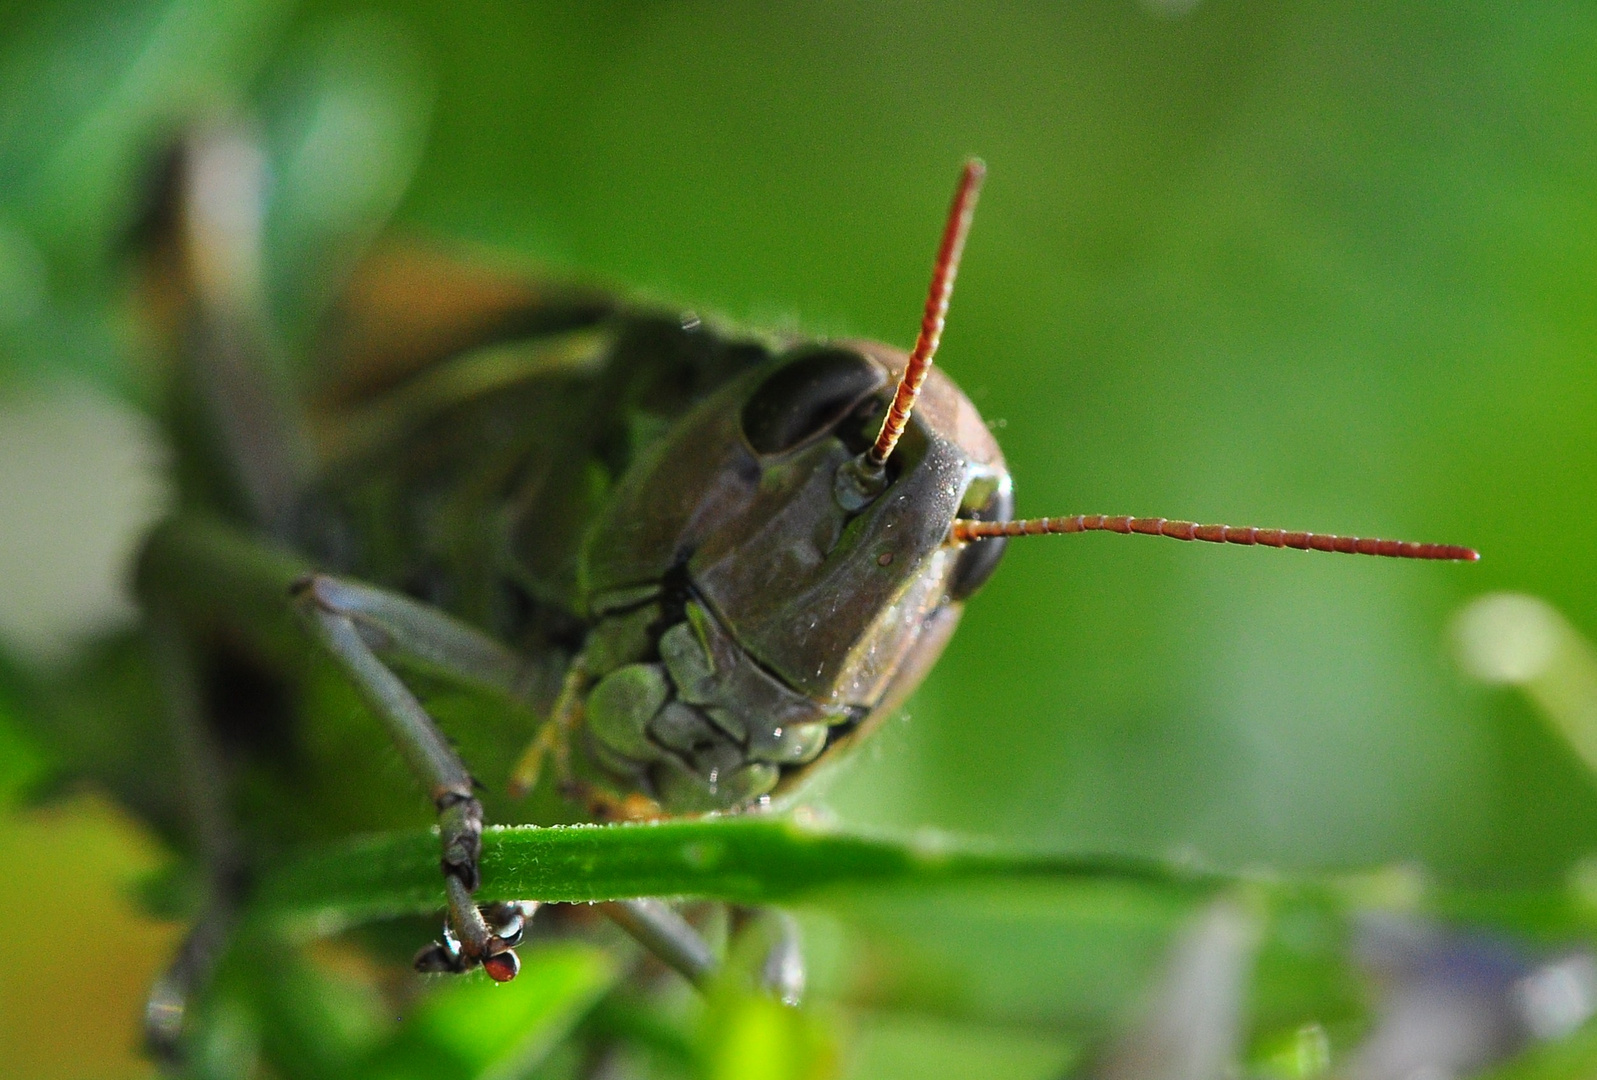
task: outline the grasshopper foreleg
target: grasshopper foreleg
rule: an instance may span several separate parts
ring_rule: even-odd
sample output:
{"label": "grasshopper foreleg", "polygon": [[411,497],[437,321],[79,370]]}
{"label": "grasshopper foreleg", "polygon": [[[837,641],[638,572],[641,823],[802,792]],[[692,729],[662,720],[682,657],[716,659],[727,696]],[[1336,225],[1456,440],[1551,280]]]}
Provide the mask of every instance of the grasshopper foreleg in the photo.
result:
{"label": "grasshopper foreleg", "polygon": [[773,913],[774,927],[773,941],[766,953],[760,975],[762,987],[788,1006],[797,1006],[802,1001],[806,987],[807,973],[798,923],[789,913],[777,910]]}
{"label": "grasshopper foreleg", "polygon": [[311,576],[296,584],[295,591],[317,636],[382,721],[410,769],[428,791],[438,815],[442,847],[441,855],[452,935],[417,955],[417,966],[425,970],[466,970],[479,963],[499,982],[513,978],[520,966],[508,941],[491,927],[470,898],[478,886],[483,809],[474,792],[475,782],[438,727],[403,682],[378,657],[354,620],[361,613],[339,602],[340,590],[332,579]]}
{"label": "grasshopper foreleg", "polygon": [[[712,946],[697,929],[662,900],[646,898],[599,904],[601,911],[666,965],[676,971],[701,991],[707,991],[720,974],[721,965]],[[798,924],[792,916],[782,911],[741,911],[736,917],[766,945],[756,976],[759,987],[789,1006],[797,1006],[804,996],[806,973]]]}
{"label": "grasshopper foreleg", "polygon": [[560,693],[549,715],[544,721],[533,740],[513,768],[508,788],[509,794],[514,798],[524,797],[538,784],[545,760],[552,757],[556,767],[558,783],[569,793],[573,793],[574,779],[570,763],[570,734],[581,720],[583,695],[592,682],[582,656],[578,656],[567,670]]}
{"label": "grasshopper foreleg", "polygon": [[698,931],[663,901],[645,898],[610,902],[599,905],[604,914],[668,966],[679,973],[697,988],[704,990],[714,978],[718,965],[713,951]]}
{"label": "grasshopper foreleg", "polygon": [[520,701],[532,695],[537,669],[495,639],[429,605],[391,591],[324,574],[307,575],[292,587],[296,595],[323,611],[348,618],[375,652],[402,658],[409,665],[427,669],[457,684],[474,685]]}

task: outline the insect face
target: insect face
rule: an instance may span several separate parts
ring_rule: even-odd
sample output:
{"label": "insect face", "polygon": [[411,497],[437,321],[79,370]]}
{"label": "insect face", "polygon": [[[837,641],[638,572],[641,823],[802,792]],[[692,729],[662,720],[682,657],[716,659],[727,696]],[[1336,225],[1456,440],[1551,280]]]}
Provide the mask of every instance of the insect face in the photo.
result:
{"label": "insect face", "polygon": [[[659,674],[593,672],[602,678],[589,700],[588,725],[610,767],[632,767],[651,741],[673,751],[650,768],[665,805],[734,805],[798,778],[818,756],[911,690],[941,651],[958,617],[959,604],[993,568],[997,547],[983,543],[962,551],[947,543],[955,517],[991,516],[1008,508],[1009,479],[1001,453],[970,401],[948,378],[934,371],[886,471],[884,488],[867,502],[848,498],[839,479],[869,446],[907,362],[904,354],[873,344],[849,343],[796,349],[728,386],[697,409],[628,478],[588,536],[580,577],[601,641],[621,641],[639,617],[670,623],[658,637]],[[654,688],[641,705],[668,695],[640,733],[635,718],[612,715],[619,682],[645,682]],[[685,761],[698,784],[676,768]],[[606,646],[603,669],[617,650]]]}

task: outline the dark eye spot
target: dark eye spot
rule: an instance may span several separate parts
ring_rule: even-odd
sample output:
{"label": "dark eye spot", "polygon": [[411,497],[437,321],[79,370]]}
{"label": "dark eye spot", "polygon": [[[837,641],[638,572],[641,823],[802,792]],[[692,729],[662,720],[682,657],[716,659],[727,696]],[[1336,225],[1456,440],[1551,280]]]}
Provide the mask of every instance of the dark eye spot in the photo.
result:
{"label": "dark eye spot", "polygon": [[808,346],[794,352],[751,394],[742,411],[742,429],[750,447],[760,455],[781,454],[833,429],[886,381],[880,369],[855,352],[831,346]]}
{"label": "dark eye spot", "polygon": [[[990,577],[1000,561],[1008,542],[1006,538],[991,538],[971,542],[960,555],[950,585],[949,595],[951,600],[960,601],[975,593]],[[996,487],[985,503],[973,510],[961,510],[960,518],[988,521],[1007,521],[1013,518],[1013,492],[1007,483]]]}

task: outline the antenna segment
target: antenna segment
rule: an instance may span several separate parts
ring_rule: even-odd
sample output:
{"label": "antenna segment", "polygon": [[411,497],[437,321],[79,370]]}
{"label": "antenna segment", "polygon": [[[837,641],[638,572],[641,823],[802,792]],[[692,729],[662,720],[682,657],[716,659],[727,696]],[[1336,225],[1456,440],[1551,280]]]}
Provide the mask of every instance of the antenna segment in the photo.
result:
{"label": "antenna segment", "polygon": [[1481,558],[1476,550],[1461,546],[1354,537],[1224,525],[1201,525],[1195,522],[1125,516],[1077,515],[994,522],[961,519],[954,521],[950,536],[951,542],[962,543],[987,538],[1100,531],[1168,537],[1176,540],[1311,550],[1398,558],[1474,562]]}
{"label": "antenna segment", "polygon": [[866,453],[864,465],[871,471],[880,472],[902,435],[938,347],[962,253],[986,170],[985,164],[980,159],[972,158],[965,163],[951,206],[937,255],[917,339],[875,443]]}

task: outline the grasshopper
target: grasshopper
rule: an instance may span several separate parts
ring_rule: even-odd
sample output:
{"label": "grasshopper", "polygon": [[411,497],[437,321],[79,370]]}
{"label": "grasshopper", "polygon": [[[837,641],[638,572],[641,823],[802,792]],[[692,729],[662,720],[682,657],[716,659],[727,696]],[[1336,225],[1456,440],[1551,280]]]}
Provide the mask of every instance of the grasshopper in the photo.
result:
{"label": "grasshopper", "polygon": [[[1013,536],[1094,531],[1421,559],[1475,560],[1467,548],[1120,516],[1014,519],[1013,483],[999,447],[970,399],[933,363],[985,166],[965,163],[939,245],[918,337],[909,353],[875,342],[758,334],[599,293],[396,260],[356,278],[319,387],[291,390],[276,376],[258,276],[258,167],[249,142],[224,129],[192,137],[176,157],[145,263],[147,306],[175,356],[168,410],[180,508],[149,535],[136,570],[147,638],[166,691],[197,847],[210,868],[210,905],[152,996],[148,1019],[157,1046],[175,1046],[187,1002],[215,963],[260,854],[308,835],[374,823],[309,812],[294,826],[250,816],[250,797],[317,807],[315,784],[361,763],[341,758],[321,773],[278,769],[264,796],[239,791],[239,762],[314,741],[290,703],[309,666],[352,689],[383,728],[432,805],[439,829],[447,930],[415,956],[419,971],[517,975],[516,945],[537,902],[478,906],[480,836],[487,810],[502,821],[606,820],[734,811],[777,805],[889,716],[922,680]],[[658,902],[610,905],[614,918],[686,975],[703,974],[708,959],[692,928]],[[452,734],[484,751],[468,763],[422,701],[442,686],[493,698],[503,730]]]}

